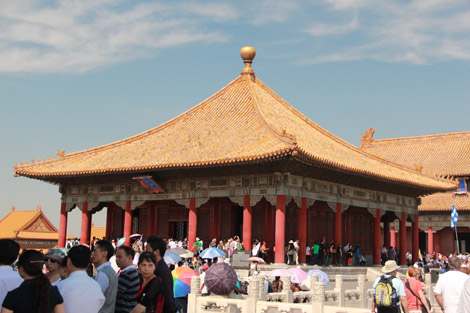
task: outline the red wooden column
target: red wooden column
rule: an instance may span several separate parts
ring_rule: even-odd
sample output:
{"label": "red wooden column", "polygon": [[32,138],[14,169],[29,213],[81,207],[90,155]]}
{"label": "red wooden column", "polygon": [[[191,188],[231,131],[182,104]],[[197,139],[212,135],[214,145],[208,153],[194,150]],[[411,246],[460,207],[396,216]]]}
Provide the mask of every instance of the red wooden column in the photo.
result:
{"label": "red wooden column", "polygon": [[400,221],[400,230],[399,228],[400,244],[399,252],[400,254],[399,259],[399,263],[404,266],[406,263],[407,242],[406,237],[406,213],[402,211],[402,217]]}
{"label": "red wooden column", "polygon": [[428,229],[428,241],[427,252],[432,255],[432,254],[434,251],[434,246],[433,233],[432,226],[429,226]]}
{"label": "red wooden column", "polygon": [[60,216],[59,232],[58,243],[58,247],[60,248],[64,248],[66,243],[67,222],[68,212],[67,214],[66,207],[66,203],[62,201],[61,205]]}
{"label": "red wooden column", "polygon": [[148,211],[147,230],[147,237],[154,235],[153,224],[154,226],[154,215],[155,211],[153,203],[150,203],[148,207]]}
{"label": "red wooden column", "polygon": [[247,250],[251,250],[252,248],[252,209],[250,205],[250,196],[248,195],[244,195],[243,204],[244,202],[243,215],[243,245],[246,251]]}
{"label": "red wooden column", "polygon": [[418,220],[418,214],[415,214],[414,218],[414,222],[412,222],[412,258],[413,262],[414,262],[418,261],[419,255],[419,230],[418,225],[419,227]]}
{"label": "red wooden column", "polygon": [[124,217],[124,222],[123,235],[126,239],[125,240],[124,245],[129,246],[130,246],[130,239],[132,228],[132,215],[131,204],[131,200],[126,200],[126,203]]}
{"label": "red wooden column", "polygon": [[188,247],[190,250],[193,246],[195,242],[197,231],[197,220],[196,203],[195,198],[190,198],[189,206],[189,210],[188,231]]}
{"label": "red wooden column", "polygon": [[436,254],[441,252],[442,251],[441,246],[441,232],[437,231],[433,236],[435,237],[433,241],[434,243],[434,250],[436,253]]}
{"label": "red wooden column", "polygon": [[93,214],[92,211],[89,211],[88,214],[89,218],[88,216],[88,221],[89,225],[88,225],[87,242],[89,242],[91,245],[91,233],[93,224],[92,221],[93,216],[91,215]]}
{"label": "red wooden column", "polygon": [[341,203],[337,203],[336,206],[335,220],[335,224],[334,231],[335,231],[334,236],[334,242],[335,246],[338,246],[342,241],[342,205]]}
{"label": "red wooden column", "polygon": [[299,208],[298,217],[298,232],[299,246],[300,244],[299,251],[299,263],[306,263],[306,245],[308,244],[307,239],[307,199],[304,197],[302,197],[301,207]]}
{"label": "red wooden column", "polygon": [[81,230],[80,243],[83,244],[88,244],[89,226],[89,221],[90,215],[88,211],[88,202],[83,202],[82,207],[82,219]]}
{"label": "red wooden column", "polygon": [[377,265],[381,264],[381,250],[380,252],[381,246],[381,226],[380,228],[381,223],[380,218],[381,218],[380,209],[376,209],[376,215],[373,222],[373,265]]}
{"label": "red wooden column", "polygon": [[388,221],[384,221],[384,244],[387,248],[388,249],[390,247],[391,243],[391,237],[390,222]]}
{"label": "red wooden column", "polygon": [[[393,226],[391,226],[390,233],[390,247],[391,245],[394,249],[396,246],[396,238],[395,227]],[[388,246],[387,249],[389,248]]]}
{"label": "red wooden column", "polygon": [[158,222],[158,214],[159,210],[158,205],[156,200],[153,205],[153,212],[154,210],[153,217],[152,234],[158,235],[158,228],[157,230]]}
{"label": "red wooden column", "polygon": [[275,232],[276,236],[275,242],[276,246],[276,251],[274,255],[274,263],[284,263],[284,246],[286,238],[286,195],[278,195],[276,201],[276,228]]}
{"label": "red wooden column", "polygon": [[114,203],[110,202],[107,204],[107,208],[106,227],[106,235],[105,235],[107,240],[112,240],[113,229],[114,211]]}

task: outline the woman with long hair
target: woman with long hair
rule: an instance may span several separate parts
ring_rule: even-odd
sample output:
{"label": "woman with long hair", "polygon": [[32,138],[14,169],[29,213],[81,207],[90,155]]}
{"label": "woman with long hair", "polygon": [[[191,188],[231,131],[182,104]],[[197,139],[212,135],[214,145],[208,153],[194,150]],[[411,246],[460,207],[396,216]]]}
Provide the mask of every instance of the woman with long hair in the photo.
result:
{"label": "woman with long hair", "polygon": [[138,271],[142,278],[139,290],[137,294],[137,304],[131,312],[132,313],[141,313],[145,311],[147,313],[160,312],[164,304],[164,299],[161,293],[161,279],[154,274],[156,267],[156,256],[151,252],[145,251],[140,254],[138,264]]}
{"label": "woman with long hair", "polygon": [[42,272],[43,266],[45,262],[43,256],[39,251],[31,250],[24,250],[17,263],[18,271],[24,282],[17,288],[8,293],[3,303],[1,313],[65,313],[63,300],[56,286],[52,286],[48,278]]}

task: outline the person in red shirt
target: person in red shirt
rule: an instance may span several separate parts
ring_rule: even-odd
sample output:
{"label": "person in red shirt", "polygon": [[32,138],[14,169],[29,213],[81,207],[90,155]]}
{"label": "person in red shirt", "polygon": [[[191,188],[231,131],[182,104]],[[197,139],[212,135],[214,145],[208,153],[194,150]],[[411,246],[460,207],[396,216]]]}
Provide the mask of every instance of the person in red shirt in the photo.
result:
{"label": "person in red shirt", "polygon": [[423,283],[419,279],[419,270],[413,266],[408,267],[408,276],[405,282],[405,289],[408,305],[409,312],[412,313],[418,312],[421,313],[421,305],[424,305],[429,312],[431,312],[427,299],[425,297],[423,290]]}

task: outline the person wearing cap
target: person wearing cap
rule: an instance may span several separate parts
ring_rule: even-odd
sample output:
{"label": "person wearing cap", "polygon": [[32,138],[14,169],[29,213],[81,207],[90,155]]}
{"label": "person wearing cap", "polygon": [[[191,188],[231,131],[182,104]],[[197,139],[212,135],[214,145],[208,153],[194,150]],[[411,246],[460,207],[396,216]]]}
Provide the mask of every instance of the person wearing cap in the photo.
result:
{"label": "person wearing cap", "polygon": [[56,254],[51,253],[47,253],[44,257],[45,261],[45,265],[48,272],[46,273],[46,277],[48,278],[50,282],[53,286],[57,284],[61,279],[59,269],[60,262],[62,261],[62,257]]}
{"label": "person wearing cap", "polygon": [[200,291],[202,296],[206,296],[210,294],[209,293],[207,288],[205,285],[204,281],[206,272],[209,267],[206,263],[202,268],[203,272],[200,275]]}
{"label": "person wearing cap", "polygon": [[196,237],[195,242],[193,245],[192,250],[194,252],[194,256],[197,257],[203,249],[203,244],[199,237]]}
{"label": "person wearing cap", "polygon": [[[403,281],[396,277],[398,272],[397,270],[399,267],[395,260],[388,260],[382,268],[384,278],[393,277],[391,281],[394,288],[396,292],[396,296],[398,297],[398,301],[397,306],[388,308],[380,307],[377,308],[377,313],[400,313],[400,306],[401,304],[405,313],[409,313],[408,304],[406,296],[405,287]],[[372,288],[374,296],[372,302],[372,312],[376,312],[375,309],[376,307],[375,302],[375,289],[380,281],[382,276],[379,276],[375,281]]]}

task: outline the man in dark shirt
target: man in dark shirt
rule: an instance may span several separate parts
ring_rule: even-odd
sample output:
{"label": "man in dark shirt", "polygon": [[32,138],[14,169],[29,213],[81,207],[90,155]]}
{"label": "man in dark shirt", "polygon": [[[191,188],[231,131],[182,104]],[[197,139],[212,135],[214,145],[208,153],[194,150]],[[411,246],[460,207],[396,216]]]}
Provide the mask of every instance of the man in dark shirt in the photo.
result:
{"label": "man in dark shirt", "polygon": [[166,244],[161,237],[153,235],[147,239],[147,243],[146,250],[154,253],[156,257],[157,265],[155,271],[155,275],[161,278],[162,283],[162,287],[161,291],[164,298],[164,302],[163,313],[176,313],[176,308],[173,290],[173,278],[171,272],[163,259],[163,257],[166,251]]}

